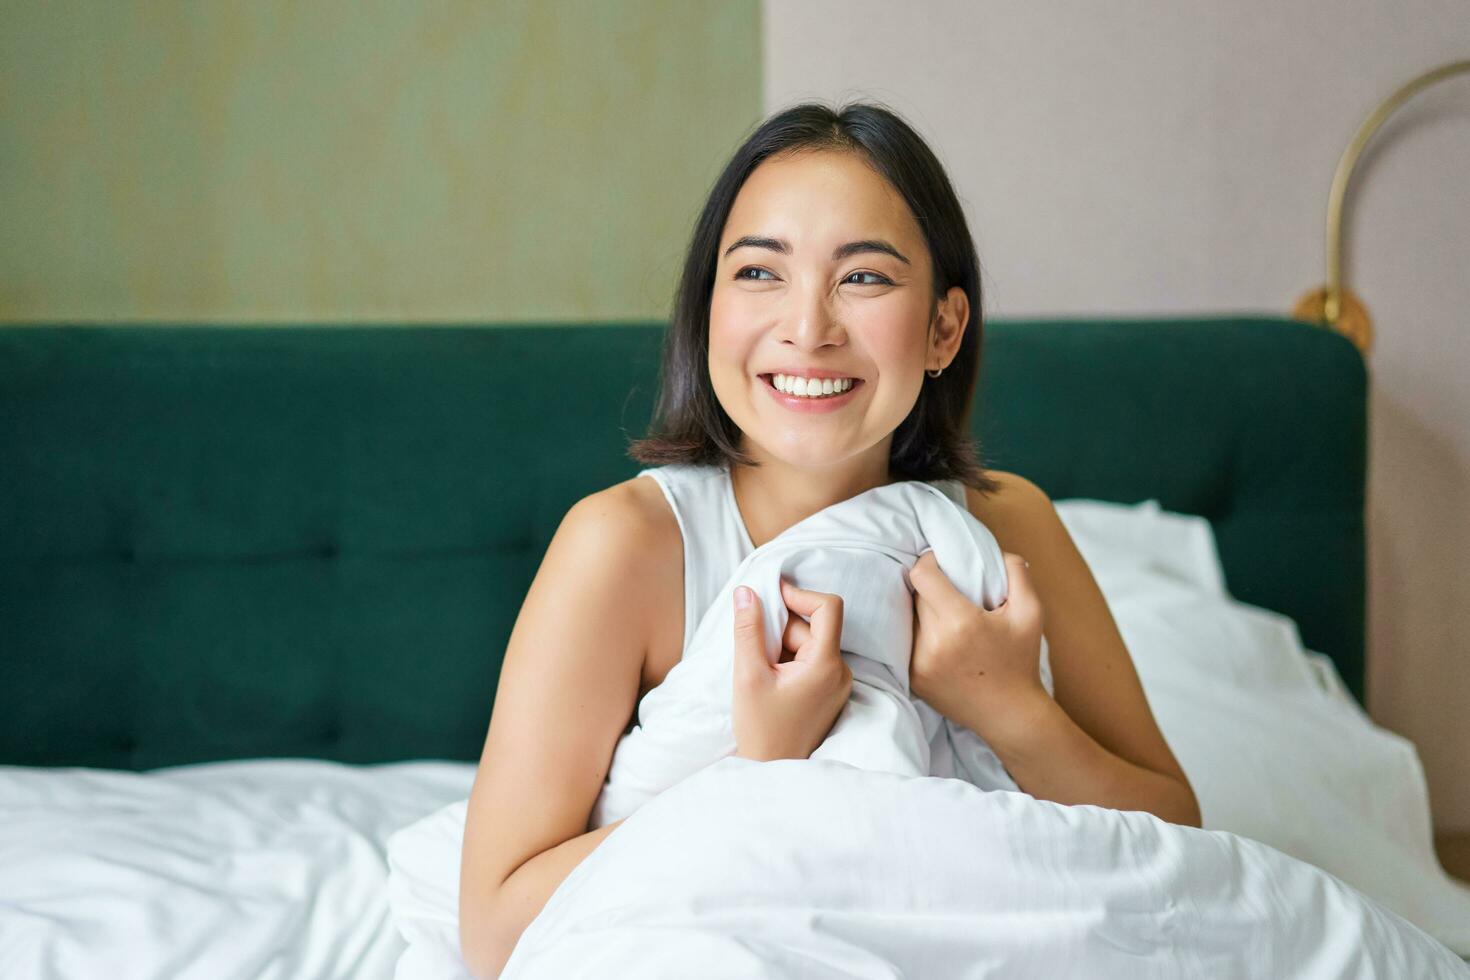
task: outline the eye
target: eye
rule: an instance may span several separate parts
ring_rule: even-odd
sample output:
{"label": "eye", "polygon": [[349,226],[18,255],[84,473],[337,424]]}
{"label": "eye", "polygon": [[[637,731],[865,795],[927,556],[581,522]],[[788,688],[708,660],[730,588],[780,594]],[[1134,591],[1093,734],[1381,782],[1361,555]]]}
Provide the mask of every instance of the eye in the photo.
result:
{"label": "eye", "polygon": [[[745,274],[749,272],[762,273],[769,273],[769,271],[761,267],[744,267],[737,272],[734,277],[736,280],[759,281],[769,281],[767,280],[762,280],[754,276],[749,276]],[[771,278],[774,279],[774,274],[771,274]]]}
{"label": "eye", "polygon": [[860,285],[892,285],[892,281],[878,273],[863,271],[859,271],[850,274],[843,282],[847,282],[851,280],[853,276],[867,276],[875,278],[876,282],[859,282],[853,284]]}

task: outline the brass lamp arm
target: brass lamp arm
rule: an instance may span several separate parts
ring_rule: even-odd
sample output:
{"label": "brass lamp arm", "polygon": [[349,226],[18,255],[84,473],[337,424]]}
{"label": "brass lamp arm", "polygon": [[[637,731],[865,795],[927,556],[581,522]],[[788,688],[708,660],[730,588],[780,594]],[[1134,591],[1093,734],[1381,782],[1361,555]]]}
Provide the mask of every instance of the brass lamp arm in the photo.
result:
{"label": "brass lamp arm", "polygon": [[[1341,272],[1342,238],[1341,232],[1343,204],[1353,170],[1370,140],[1385,120],[1405,102],[1424,88],[1450,77],[1470,72],[1470,60],[1450,63],[1424,73],[1403,85],[1373,110],[1357,130],[1338,163],[1330,189],[1326,233],[1327,283],[1324,291],[1309,294],[1297,302],[1296,315],[1301,318],[1319,320],[1350,335],[1366,353],[1371,337],[1371,327],[1364,309],[1349,292],[1348,297],[1356,321],[1361,316],[1361,323],[1352,324],[1353,329],[1342,323],[1344,290]],[[1320,318],[1312,314],[1319,312]]]}

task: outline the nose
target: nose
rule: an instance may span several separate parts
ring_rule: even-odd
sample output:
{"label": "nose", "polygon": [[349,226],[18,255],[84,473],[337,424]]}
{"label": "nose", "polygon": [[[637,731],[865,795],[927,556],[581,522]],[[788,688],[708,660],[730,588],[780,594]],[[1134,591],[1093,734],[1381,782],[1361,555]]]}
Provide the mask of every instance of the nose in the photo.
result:
{"label": "nose", "polygon": [[811,352],[827,346],[837,347],[845,344],[845,330],[833,309],[829,297],[818,288],[791,289],[790,294],[792,303],[781,340],[804,352]]}

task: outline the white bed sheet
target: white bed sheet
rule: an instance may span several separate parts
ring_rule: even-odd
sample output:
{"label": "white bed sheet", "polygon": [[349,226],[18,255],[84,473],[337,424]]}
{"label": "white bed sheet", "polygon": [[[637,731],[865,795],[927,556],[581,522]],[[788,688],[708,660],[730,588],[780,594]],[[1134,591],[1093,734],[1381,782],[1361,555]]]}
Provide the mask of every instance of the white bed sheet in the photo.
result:
{"label": "white bed sheet", "polygon": [[[0,976],[29,978],[258,977],[382,977],[415,975],[454,943],[458,838],[473,765],[425,761],[355,768],[316,760],[251,760],[138,772],[0,767]],[[1369,723],[1324,657],[1302,650],[1289,620],[1228,599],[1206,522],[1160,511],[1153,502],[1131,508],[1073,500],[1057,505],[1114,608],[1161,726],[1199,792],[1207,827],[1249,836],[1327,870],[1463,954],[1470,953],[1470,889],[1444,876],[1433,857],[1422,769],[1410,743]],[[400,860],[390,876],[387,860],[394,831]],[[404,934],[420,940],[406,950]]]}
{"label": "white bed sheet", "polygon": [[386,840],[392,832],[468,793],[475,769],[468,763],[415,762],[355,767],[315,760],[252,760],[177,767],[140,773],[87,769],[0,768],[0,977],[33,980],[165,978],[269,978],[388,978],[404,945],[388,917]]}

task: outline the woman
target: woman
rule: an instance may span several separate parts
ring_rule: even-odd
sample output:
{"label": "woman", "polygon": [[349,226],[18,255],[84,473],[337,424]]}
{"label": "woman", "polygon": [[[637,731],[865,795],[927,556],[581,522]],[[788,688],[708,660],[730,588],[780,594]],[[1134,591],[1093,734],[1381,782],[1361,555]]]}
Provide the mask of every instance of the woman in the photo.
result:
{"label": "woman", "polygon": [[[662,466],[579,501],[559,525],[509,640],[485,747],[469,804],[462,859],[460,932],[465,961],[478,976],[496,976],[523,931],[567,874],[622,821],[587,832],[589,815],[638,700],[678,662],[700,603],[746,553],[827,506],[896,480],[942,481],[953,488],[1006,551],[1009,597],[998,609],[982,611],[958,593],[928,553],[911,569],[916,618],[910,689],[940,713],[985,738],[1021,788],[1039,799],[1152,812],[1164,820],[1200,826],[1195,794],[1153,718],[1126,648],[1095,582],[1044,492],[1019,475],[981,471],[966,433],[982,342],[979,268],[962,209],[940,164],[914,131],[884,107],[856,103],[836,112],[821,105],[801,105],[768,118],[735,153],[710,194],[692,238],[669,331],[653,434],[631,447],[635,459]],[[846,701],[852,677],[838,652],[842,599],[786,585],[782,596],[792,613],[779,663],[735,671],[731,695],[738,754],[755,759],[806,758],[822,741]],[[758,636],[764,610],[749,601],[736,612],[737,640]],[[1037,676],[1043,612],[1056,699],[1047,695]]]}

